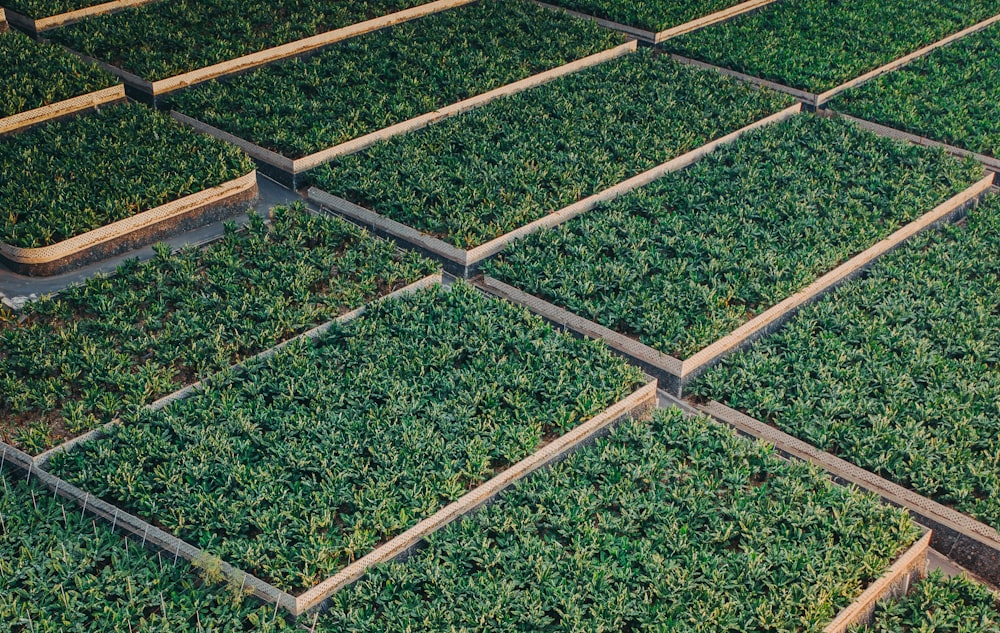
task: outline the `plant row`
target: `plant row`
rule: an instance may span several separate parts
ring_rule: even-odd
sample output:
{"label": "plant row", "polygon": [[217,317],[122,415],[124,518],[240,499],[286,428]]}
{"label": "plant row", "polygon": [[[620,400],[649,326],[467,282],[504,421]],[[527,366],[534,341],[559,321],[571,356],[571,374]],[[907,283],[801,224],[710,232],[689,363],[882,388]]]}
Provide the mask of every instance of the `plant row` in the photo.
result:
{"label": "plant row", "polygon": [[45,247],[224,183],[253,171],[253,161],[234,147],[192,131],[163,114],[137,104],[121,104],[69,120],[49,123],[5,139],[0,145],[0,241],[23,248]]}
{"label": "plant row", "polygon": [[155,2],[115,13],[98,16],[46,33],[52,40],[92,57],[110,63],[149,81],[155,81],[204,67],[423,4],[426,0],[363,0],[333,3],[323,0],[179,0],[167,2]]}
{"label": "plant row", "polygon": [[669,51],[815,93],[826,91],[948,36],[1000,12],[1000,0],[783,0],[729,21],[672,39],[664,45]]}
{"label": "plant row", "polygon": [[782,123],[755,130],[691,166],[553,229],[539,232],[509,246],[499,259],[485,264],[488,274],[680,359],[686,358],[802,288],[835,267],[982,178],[982,168],[973,161],[962,162],[941,152],[881,138],[841,121],[804,114]]}
{"label": "plant row", "polygon": [[965,577],[946,577],[939,571],[934,571],[924,580],[917,584],[910,594],[899,600],[879,605],[871,625],[852,629],[853,633],[1000,633],[1000,602],[997,595],[985,587]]}
{"label": "plant row", "polygon": [[31,633],[139,633],[190,631],[274,631],[272,610],[245,596],[238,585],[229,586],[219,583],[208,560],[200,575],[183,559],[176,561],[168,554],[153,553],[111,531],[107,525],[82,516],[77,507],[64,505],[46,490],[5,472],[0,474],[0,582],[0,630]]}
{"label": "plant row", "polygon": [[846,93],[831,104],[835,109],[905,131],[964,148],[977,153],[1000,158],[1000,123],[996,114],[996,105],[1000,99],[1000,56],[1000,25],[995,25],[935,51],[930,55]]}
{"label": "plant row", "polygon": [[866,278],[850,283],[818,303],[803,309],[785,328],[707,373],[693,390],[702,397],[721,400],[806,441],[1000,529],[1000,368],[1000,198],[995,196],[969,217],[968,223],[927,234],[880,261]]}
{"label": "plant row", "polygon": [[35,41],[17,31],[11,29],[0,34],[0,57],[4,65],[4,75],[0,85],[0,119],[107,88],[118,83],[116,78],[58,47]]}
{"label": "plant row", "polygon": [[640,2],[628,2],[621,0],[548,0],[550,4],[655,33],[695,20],[742,3],[745,0],[647,0]]}
{"label": "plant row", "polygon": [[201,250],[189,248],[172,255],[167,247],[158,247],[158,256],[144,263],[128,262],[113,276],[93,278],[83,285],[26,305],[20,317],[0,318],[0,439],[35,453],[102,424],[295,335],[435,271],[429,261],[399,253],[391,243],[377,239],[340,220],[315,216],[301,207],[273,209],[270,226],[255,214],[243,231],[228,225],[224,239]]}
{"label": "plant row", "polygon": [[447,290],[439,286],[380,304],[316,341],[297,342],[264,361],[216,380],[210,388],[159,411],[141,410],[102,438],[52,458],[51,470],[94,494],[111,500],[288,592],[306,589],[399,534],[560,435],[630,394],[643,380],[643,375],[598,343],[562,334],[517,306],[485,296],[463,282]]}
{"label": "plant row", "polygon": [[417,132],[396,137],[314,171],[316,186],[462,248],[477,246],[782,109],[791,103],[788,97],[751,88],[717,74],[697,71],[677,64],[648,49],[564,77],[540,87],[502,99]]}
{"label": "plant row", "polygon": [[407,560],[373,569],[364,580],[335,595],[317,630],[349,633],[425,631],[553,632],[560,631],[791,631],[818,632],[888,566],[919,534],[907,514],[881,504],[877,497],[832,484],[824,472],[800,462],[786,463],[766,444],[749,441],[702,418],[687,418],[675,409],[658,411],[652,419],[623,423],[607,437],[506,491],[496,503],[431,536],[427,547]]}
{"label": "plant row", "polygon": [[177,110],[259,145],[294,158],[298,158],[595,53],[621,42],[621,38],[591,23],[547,10],[525,0],[497,0],[450,10],[342,42],[305,59],[293,59],[229,79],[203,84],[181,94],[172,101]]}

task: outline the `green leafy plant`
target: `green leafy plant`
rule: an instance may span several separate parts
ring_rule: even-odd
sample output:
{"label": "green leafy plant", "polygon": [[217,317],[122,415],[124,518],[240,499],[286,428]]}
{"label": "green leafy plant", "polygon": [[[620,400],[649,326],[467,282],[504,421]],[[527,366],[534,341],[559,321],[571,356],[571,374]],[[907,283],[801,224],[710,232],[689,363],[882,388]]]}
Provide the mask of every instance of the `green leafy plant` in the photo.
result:
{"label": "green leafy plant", "polygon": [[353,0],[349,2],[330,2],[326,0],[173,0],[152,3],[110,14],[95,17],[46,33],[47,37],[72,49],[122,68],[149,81],[156,81],[280,45],[426,3],[426,0]]}
{"label": "green leafy plant", "polygon": [[45,247],[226,182],[253,171],[253,162],[237,148],[187,129],[160,112],[137,104],[121,104],[65,121],[49,123],[0,141],[0,241],[19,247]]}
{"label": "green leafy plant", "polygon": [[962,162],[940,152],[884,139],[845,123],[804,114],[786,122],[757,130],[720,149],[694,165],[551,230],[539,232],[509,246],[499,259],[485,264],[486,273],[679,358],[686,358],[802,288],[823,274],[984,177],[982,167],[973,161]]}
{"label": "green leafy plant", "polygon": [[517,306],[484,295],[463,282],[448,290],[437,287],[375,305],[368,312],[318,340],[291,345],[265,361],[215,381],[209,389],[157,412],[142,410],[102,438],[52,458],[51,469],[94,494],[117,501],[239,567],[288,591],[306,589],[538,449],[544,442],[575,427],[633,391],[644,377],[599,343],[562,334]]}
{"label": "green leafy plant", "polygon": [[50,492],[4,472],[0,474],[0,610],[0,629],[16,633],[144,633],[176,631],[255,631],[259,633],[291,629],[290,622],[271,608],[215,582],[205,583],[184,559],[176,560],[171,554],[153,553],[111,531],[110,526],[83,516],[75,506],[61,504]]}
{"label": "green leafy plant", "polygon": [[1000,343],[1000,200],[995,196],[970,215],[968,223],[928,233],[879,261],[867,277],[844,286],[817,303],[801,310],[787,326],[745,352],[730,357],[702,377],[692,393],[722,401],[795,436],[1000,529],[1000,471],[996,457],[1000,449],[1000,373],[997,353]]}
{"label": "green leafy plant", "polygon": [[34,19],[39,19],[91,7],[96,5],[103,4],[109,0],[5,0],[3,6],[11,10]]}
{"label": "green leafy plant", "polygon": [[166,246],[159,247],[157,257],[144,263],[128,262],[113,276],[93,278],[83,285],[26,305],[20,317],[0,318],[0,438],[35,453],[91,429],[247,357],[435,271],[432,262],[399,251],[391,244],[340,220],[316,216],[300,207],[274,209],[271,225],[255,214],[243,231],[229,225],[224,239],[202,250],[189,248],[173,255]]}
{"label": "green leafy plant", "polygon": [[658,411],[651,420],[624,422],[607,437],[509,489],[493,504],[429,537],[428,546],[405,561],[371,569],[366,578],[336,595],[316,630],[337,633],[430,631],[507,632],[606,631],[689,631],[693,633],[787,631],[819,632],[919,535],[906,513],[880,503],[877,497],[834,485],[824,472],[800,462],[784,462],[768,445],[743,439],[703,418],[687,418],[675,409]]}
{"label": "green leafy plant", "polygon": [[666,50],[790,86],[818,93],[830,89],[992,16],[1000,13],[1000,0],[781,0],[756,11],[713,26],[672,39],[662,44]]}
{"label": "green leafy plant", "polygon": [[14,115],[103,89],[119,83],[114,76],[99,69],[96,65],[84,62],[77,57],[59,47],[36,41],[12,29],[0,34],[0,57],[3,61],[3,79],[0,83],[0,118]]}
{"label": "green leafy plant", "polygon": [[396,137],[311,172],[318,187],[463,248],[474,247],[791,105],[788,97],[755,89],[721,76],[684,67],[649,49],[556,80],[533,90],[511,96],[417,132]]}
{"label": "green leafy plant", "polygon": [[745,0],[644,0],[624,2],[620,0],[548,0],[550,4],[648,31],[657,32],[697,19],[739,4]]}
{"label": "green leafy plant", "polygon": [[856,627],[852,633],[1000,633],[1000,603],[997,595],[985,587],[966,577],[946,577],[939,571],[933,571],[928,578],[917,584],[910,594],[900,600],[881,604],[875,614],[873,623],[867,627]]}
{"label": "green leafy plant", "polygon": [[1000,48],[1000,25],[995,25],[983,31],[968,36],[898,70],[884,75],[858,88],[845,93],[830,104],[835,109],[902,130],[994,157],[1000,157],[1000,121],[996,115],[996,105],[1000,99],[1000,64],[997,52]]}
{"label": "green leafy plant", "polygon": [[624,40],[590,22],[546,10],[525,0],[496,0],[450,10],[342,42],[307,58],[275,64],[233,78],[205,83],[183,92],[172,100],[175,109],[294,159],[398,123],[600,51]]}

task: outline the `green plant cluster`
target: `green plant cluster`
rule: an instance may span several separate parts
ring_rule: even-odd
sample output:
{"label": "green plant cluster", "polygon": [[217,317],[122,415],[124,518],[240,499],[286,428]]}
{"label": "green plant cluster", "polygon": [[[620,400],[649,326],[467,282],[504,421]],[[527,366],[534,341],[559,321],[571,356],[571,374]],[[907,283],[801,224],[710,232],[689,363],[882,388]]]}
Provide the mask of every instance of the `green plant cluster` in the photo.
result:
{"label": "green plant cluster", "polygon": [[450,10],[340,43],[309,57],[268,66],[247,74],[199,85],[173,99],[174,108],[230,133],[295,159],[607,49],[623,41],[621,37],[588,22],[550,11],[525,0],[497,0]]}
{"label": "green plant cluster", "polygon": [[110,526],[82,516],[80,510],[57,499],[48,490],[25,482],[24,477],[0,473],[0,585],[0,631],[17,633],[175,633],[182,631],[233,632],[251,630],[261,633],[290,628],[281,613],[275,620],[274,610],[243,594],[238,584],[227,586],[205,572],[196,573],[188,562],[163,553],[155,554],[111,531]]}
{"label": "green plant cluster", "polygon": [[0,439],[35,453],[104,423],[286,339],[435,271],[433,263],[399,251],[389,242],[378,239],[339,219],[315,216],[300,206],[274,209],[270,226],[255,214],[244,231],[229,225],[224,239],[201,250],[189,248],[172,255],[168,247],[158,247],[158,256],[144,263],[128,262],[111,277],[97,277],[60,295],[27,304],[19,318],[0,319]]}
{"label": "green plant cluster", "polygon": [[315,170],[313,177],[318,187],[463,248],[474,247],[629,178],[790,105],[788,97],[742,85],[729,78],[684,67],[651,50],[647,49],[556,80],[533,90],[511,96],[417,132],[397,137]]}
{"label": "green plant cluster", "polygon": [[0,83],[0,118],[11,116],[116,85],[118,81],[114,76],[99,69],[96,65],[85,62],[59,47],[35,41],[20,32],[11,29],[0,34],[0,59],[3,63],[3,77]]}
{"label": "green plant cluster", "polygon": [[427,0],[353,0],[349,2],[331,2],[327,0],[172,0],[160,1],[111,14],[94,17],[47,33],[47,37],[56,42],[137,75],[148,81],[156,81],[270,48],[423,4]]}
{"label": "green plant cluster", "polygon": [[698,163],[551,230],[539,232],[509,246],[499,259],[487,263],[484,270],[493,276],[678,358],[686,358],[802,288],[822,275],[982,178],[984,170],[974,161],[961,162],[940,152],[880,138],[844,122],[805,114],[743,136],[733,144],[721,148]]}
{"label": "green plant cluster", "polygon": [[609,0],[549,0],[549,4],[580,12],[585,14],[656,33],[697,19],[742,3],[745,0],[639,0],[635,1]]}
{"label": "green plant cluster", "polygon": [[910,245],[883,258],[866,278],[850,283],[800,313],[780,331],[709,371],[692,390],[702,397],[716,399],[876,473],[1000,529],[1000,356],[1000,197],[993,197],[970,216],[967,223],[922,235]]}
{"label": "green plant cluster", "polygon": [[984,586],[964,577],[946,577],[939,571],[934,571],[924,580],[917,584],[910,594],[899,600],[880,604],[874,615],[874,621],[869,627],[855,627],[851,633],[1000,633],[1000,602],[998,596]]}
{"label": "green plant cluster", "polygon": [[109,0],[5,0],[3,4],[5,8],[36,20],[98,5],[106,2]]}
{"label": "green plant cluster", "polygon": [[334,596],[318,630],[338,633],[431,631],[506,632],[607,631],[688,631],[694,633],[786,631],[818,632],[918,537],[917,528],[905,513],[882,504],[877,497],[834,485],[823,471],[800,462],[784,462],[769,445],[744,439],[703,418],[687,418],[677,409],[657,411],[652,419],[621,423],[609,436],[507,490],[496,503],[429,537],[429,545],[406,561],[377,567],[363,580]]}
{"label": "green plant cluster", "polygon": [[542,444],[599,413],[633,391],[643,380],[642,373],[611,353],[603,344],[562,334],[521,308],[484,295],[461,281],[447,290],[439,286],[375,305],[364,314],[315,341],[298,342],[243,371],[220,377],[209,389],[157,412],[143,410],[101,438],[52,459],[51,470],[92,493],[115,501],[244,570],[289,591],[307,589],[540,448]]}
{"label": "green plant cluster", "polygon": [[815,93],[826,91],[935,42],[1000,12],[1000,0],[781,0],[758,10],[719,24],[669,40],[662,46],[672,52]]}
{"label": "green plant cluster", "polygon": [[835,109],[905,131],[964,148],[971,151],[1000,158],[1000,120],[997,116],[997,104],[1000,100],[1000,26],[995,25],[983,31],[968,36],[898,70],[884,75],[856,89],[849,91],[830,104]]}
{"label": "green plant cluster", "polygon": [[48,246],[221,184],[253,171],[253,162],[237,148],[195,132],[151,108],[136,104],[121,104],[65,121],[48,123],[4,139],[0,145],[0,241],[19,247],[31,248]]}

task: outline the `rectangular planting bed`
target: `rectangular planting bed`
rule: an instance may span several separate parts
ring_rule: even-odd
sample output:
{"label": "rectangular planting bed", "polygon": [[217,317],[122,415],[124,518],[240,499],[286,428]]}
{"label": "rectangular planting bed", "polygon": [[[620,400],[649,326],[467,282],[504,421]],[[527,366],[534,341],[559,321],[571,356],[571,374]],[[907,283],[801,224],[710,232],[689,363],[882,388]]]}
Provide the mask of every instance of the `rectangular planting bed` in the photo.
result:
{"label": "rectangular planting bed", "polygon": [[53,446],[116,419],[127,410],[144,405],[419,279],[435,271],[433,263],[398,251],[391,242],[376,239],[343,220],[316,216],[300,208],[273,208],[270,224],[255,214],[245,229],[230,228],[223,239],[201,250],[189,248],[173,254],[164,246],[151,261],[127,263],[113,276],[94,278],[57,296],[26,304],[19,314],[0,320],[0,439],[36,455]]}
{"label": "rectangular planting bed", "polygon": [[0,151],[0,261],[15,272],[28,275],[53,275],[145,245],[162,237],[243,212],[257,196],[257,184],[252,162],[239,150],[189,130],[165,116],[141,105],[121,104],[66,121],[52,122],[4,139]]}
{"label": "rectangular planting bed", "polygon": [[6,4],[9,22],[37,38],[43,31],[77,22],[87,18],[149,3],[155,0],[11,0]]}
{"label": "rectangular planting bed", "polygon": [[904,132],[923,144],[944,143],[976,154],[995,169],[1000,170],[1000,119],[997,115],[997,104],[1000,100],[1000,23],[939,50],[924,58],[894,72],[884,75],[862,87],[847,92],[830,103],[831,109],[851,115]]}
{"label": "rectangular planting bed", "polygon": [[483,268],[488,277],[478,282],[490,292],[523,303],[549,320],[565,325],[588,337],[601,338],[661,379],[662,386],[675,394],[720,358],[774,329],[800,308],[866,268],[871,262],[926,228],[957,216],[988,191],[993,181],[976,162],[956,160],[942,152],[884,139],[843,122],[805,114],[748,134],[683,171],[676,172],[553,229],[539,232],[511,245]]}
{"label": "rectangular planting bed", "polygon": [[553,223],[558,223],[666,172],[690,164],[722,142],[730,141],[748,128],[790,116],[798,109],[787,97],[741,85],[730,79],[685,68],[648,48],[559,79],[540,87],[504,98],[422,130],[388,140],[317,169],[309,178],[316,183],[309,195],[316,203],[442,260],[450,271],[463,276],[472,273],[480,262],[498,253],[506,243]]}
{"label": "rectangular planting bed", "polygon": [[726,20],[769,4],[776,0],[655,0],[651,2],[638,3],[625,0],[551,0],[537,3],[555,10],[561,9],[572,15],[590,19],[607,28],[620,31],[645,42],[654,44]]}
{"label": "rectangular planting bed", "polygon": [[[109,500],[282,590],[299,595],[298,612],[316,605],[369,565],[394,556],[437,528],[482,504],[513,481],[541,467],[621,417],[655,405],[655,384],[599,344],[562,334],[517,306],[485,296],[463,282],[448,288],[437,286],[371,305],[361,316],[339,322],[319,338],[305,339],[216,378],[207,386],[161,408],[145,408],[107,429],[102,436],[51,456],[45,468],[93,495]],[[106,478],[101,463],[119,474]]]}
{"label": "rectangular planting bed", "polygon": [[154,103],[164,95],[201,82],[245,71],[272,62],[308,53],[328,45],[427,15],[468,4],[475,0],[367,0],[363,2],[331,3],[320,0],[280,0],[276,2],[236,0],[204,0],[200,2],[156,2],[93,18],[45,33],[47,37],[97,62],[123,79],[132,96]]}
{"label": "rectangular planting bed", "polygon": [[[829,626],[868,587],[879,584],[898,557],[921,575],[926,542],[906,514],[882,504],[876,496],[833,484],[822,470],[803,463],[784,461],[766,444],[745,440],[701,417],[687,417],[675,408],[619,425],[608,435],[506,491],[495,503],[430,537],[425,548],[405,560],[371,569],[365,579],[334,596],[315,630],[393,633],[417,630],[526,630],[542,632],[574,630],[764,630],[841,631]],[[899,579],[905,571],[896,567],[892,576]]]}
{"label": "rectangular planting bed", "polygon": [[1000,0],[890,0],[783,0],[720,24],[675,38],[663,45],[669,52],[698,63],[707,63],[754,81],[761,80],[771,86],[779,84],[811,105],[820,106],[840,92],[904,65],[956,40],[1000,21]]}
{"label": "rectangular planting bed", "polygon": [[0,57],[4,65],[4,75],[0,85],[0,137],[48,121],[68,116],[103,105],[108,105],[125,100],[124,88],[114,76],[58,47],[35,41],[20,32],[0,28]]}
{"label": "rectangular planting bed", "polygon": [[997,364],[1000,262],[1000,199],[993,195],[961,224],[926,233],[879,261],[864,278],[850,282],[797,314],[782,329],[706,372],[690,391],[699,398],[718,401],[749,416],[748,424],[766,423],[808,444],[795,450],[826,451],[850,464],[837,467],[845,472],[855,465],[904,488],[892,494],[917,515],[931,518],[943,542],[934,546],[971,570],[996,583],[1000,578],[1000,469],[997,464],[1000,413]]}
{"label": "rectangular planting bed", "polygon": [[169,98],[175,117],[199,130],[240,145],[270,174],[293,189],[304,172],[390,137],[422,127],[489,102],[635,50],[636,43],[623,44],[623,38],[588,22],[544,10],[527,0],[498,0],[450,10],[336,44],[305,58],[285,61],[228,79],[207,82]]}

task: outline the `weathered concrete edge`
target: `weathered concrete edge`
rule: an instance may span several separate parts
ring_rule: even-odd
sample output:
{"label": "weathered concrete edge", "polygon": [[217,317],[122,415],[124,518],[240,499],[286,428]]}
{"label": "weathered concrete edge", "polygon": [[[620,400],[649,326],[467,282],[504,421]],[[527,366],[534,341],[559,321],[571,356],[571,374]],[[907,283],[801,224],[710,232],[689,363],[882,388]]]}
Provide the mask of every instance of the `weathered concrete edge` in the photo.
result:
{"label": "weathered concrete edge", "polygon": [[860,118],[830,109],[825,109],[818,112],[822,115],[841,118],[850,122],[861,128],[887,138],[904,141],[921,146],[941,149],[951,155],[961,158],[972,158],[983,164],[986,168],[996,172],[1000,172],[1000,159],[981,154],[939,141],[924,137],[881,124]]}
{"label": "weathered concrete edge", "polygon": [[[0,469],[7,467],[26,474],[26,478],[34,478],[48,490],[80,507],[83,513],[97,518],[111,525],[112,530],[118,529],[137,540],[141,538],[141,546],[160,551],[175,558],[182,558],[186,561],[193,562],[217,558],[190,544],[117,507],[89,494],[60,478],[36,466],[34,458],[5,443],[0,442]],[[279,605],[290,611],[294,609],[295,597],[223,561],[218,561],[221,575],[245,590],[249,589],[253,595],[269,603]],[[6,476],[0,471],[0,477]]]}
{"label": "weathered concrete edge", "polygon": [[723,358],[735,351],[745,348],[756,340],[778,329],[804,307],[820,299],[836,288],[864,273],[881,258],[895,250],[914,237],[941,224],[965,215],[969,209],[988,193],[997,176],[990,173],[969,187],[837,267],[820,277],[803,289],[768,309],[722,338],[684,360],[681,375],[682,382],[685,386]]}
{"label": "weathered concrete edge", "polygon": [[[213,381],[254,365],[271,357],[285,347],[303,340],[318,338],[326,333],[336,324],[344,324],[364,314],[370,306],[413,293],[432,286],[442,284],[442,275],[438,273],[428,276],[386,295],[374,299],[365,305],[288,339],[270,348],[236,363],[206,379],[188,385],[149,404],[144,408],[154,411],[162,409],[173,403],[184,400],[209,387]],[[33,460],[37,468],[44,468],[55,455],[68,451],[80,444],[99,439],[104,436],[109,429],[121,423],[116,419],[98,428],[60,444],[36,456]]]}
{"label": "weathered concrete edge", "polygon": [[622,420],[654,407],[656,402],[656,380],[652,379],[643,386],[601,413],[551,442],[520,462],[508,468],[493,478],[405,532],[384,544],[298,597],[297,615],[318,607],[333,594],[363,577],[369,568],[404,556],[428,536],[495,499],[505,489],[535,472],[562,459],[594,439],[602,432]]}
{"label": "weathered concrete edge", "polygon": [[37,38],[44,31],[63,26],[67,26],[90,17],[121,11],[125,9],[150,3],[157,0],[116,0],[71,11],[40,18],[32,18],[24,14],[12,11],[8,12],[11,18],[10,22],[27,31]]}
{"label": "weathered concrete edge", "polygon": [[656,45],[669,39],[729,20],[744,14],[764,7],[778,0],[748,0],[748,1],[674,27],[656,33],[654,39]]}
{"label": "weathered concrete edge", "polygon": [[899,69],[930,54],[938,49],[951,44],[965,37],[986,29],[995,24],[1000,23],[1000,14],[999,14],[964,29],[911,53],[863,74],[856,78],[817,95],[814,105],[820,107],[841,93],[869,82],[882,75]]}
{"label": "weathered concrete edge", "polygon": [[769,80],[764,79],[719,66],[697,60],[672,53],[667,53],[670,58],[681,64],[712,71],[735,78],[746,83],[784,93],[794,97],[806,104],[812,105],[816,103],[818,95]]}
{"label": "weathered concrete edge", "polygon": [[651,31],[633,27],[607,19],[596,17],[586,13],[558,6],[538,0],[531,0],[537,5],[549,10],[565,13],[575,18],[591,21],[607,29],[620,32],[648,44],[652,44],[656,43],[657,33]]}
{"label": "weathered concrete edge", "polygon": [[456,247],[439,238],[428,235],[409,226],[316,187],[311,187],[307,192],[307,199],[319,206],[369,229],[376,234],[394,239],[404,247],[413,249],[442,261],[454,273],[464,277],[471,277],[482,263],[500,253],[508,244],[541,230],[554,227],[661,178],[669,173],[683,169],[712,153],[721,146],[734,142],[745,134],[763,127],[784,121],[800,113],[803,109],[799,102],[785,109],[756,121],[637,175],[509,232],[499,237],[468,250]]}
{"label": "weathered concrete edge", "polygon": [[472,281],[476,287],[491,295],[501,298],[526,308],[533,313],[556,325],[569,330],[581,337],[602,340],[615,352],[638,365],[664,383],[661,387],[675,392],[679,383],[682,365],[681,360],[663,353],[595,322],[580,316],[494,278],[485,275]]}
{"label": "weathered concrete edge", "polygon": [[306,156],[292,160],[291,171],[294,177],[341,157],[359,152],[377,143],[405,133],[412,132],[483,106],[504,97],[511,96],[543,85],[565,76],[637,51],[637,42],[632,40],[603,51],[590,55],[437,109],[433,111],[370,133]]}
{"label": "weathered concrete edge", "polygon": [[899,558],[889,568],[877,581],[873,583],[851,604],[841,611],[833,621],[824,629],[824,633],[848,633],[852,626],[869,624],[880,602],[896,599],[907,594],[912,584],[926,576],[928,552],[933,532],[929,530]]}
{"label": "weathered concrete edge", "polygon": [[993,584],[1000,582],[1000,532],[970,517],[824,451],[721,403],[713,401],[696,409],[744,434],[774,445],[780,453],[818,465],[831,474],[836,480],[850,483],[876,494],[889,503],[908,510],[917,522],[933,530],[932,547]]}
{"label": "weathered concrete edge", "polygon": [[119,84],[110,87],[9,116],[0,119],[0,136],[11,134],[51,121],[61,119],[76,114],[98,108],[102,106],[111,105],[125,101],[126,97],[124,85]]}

